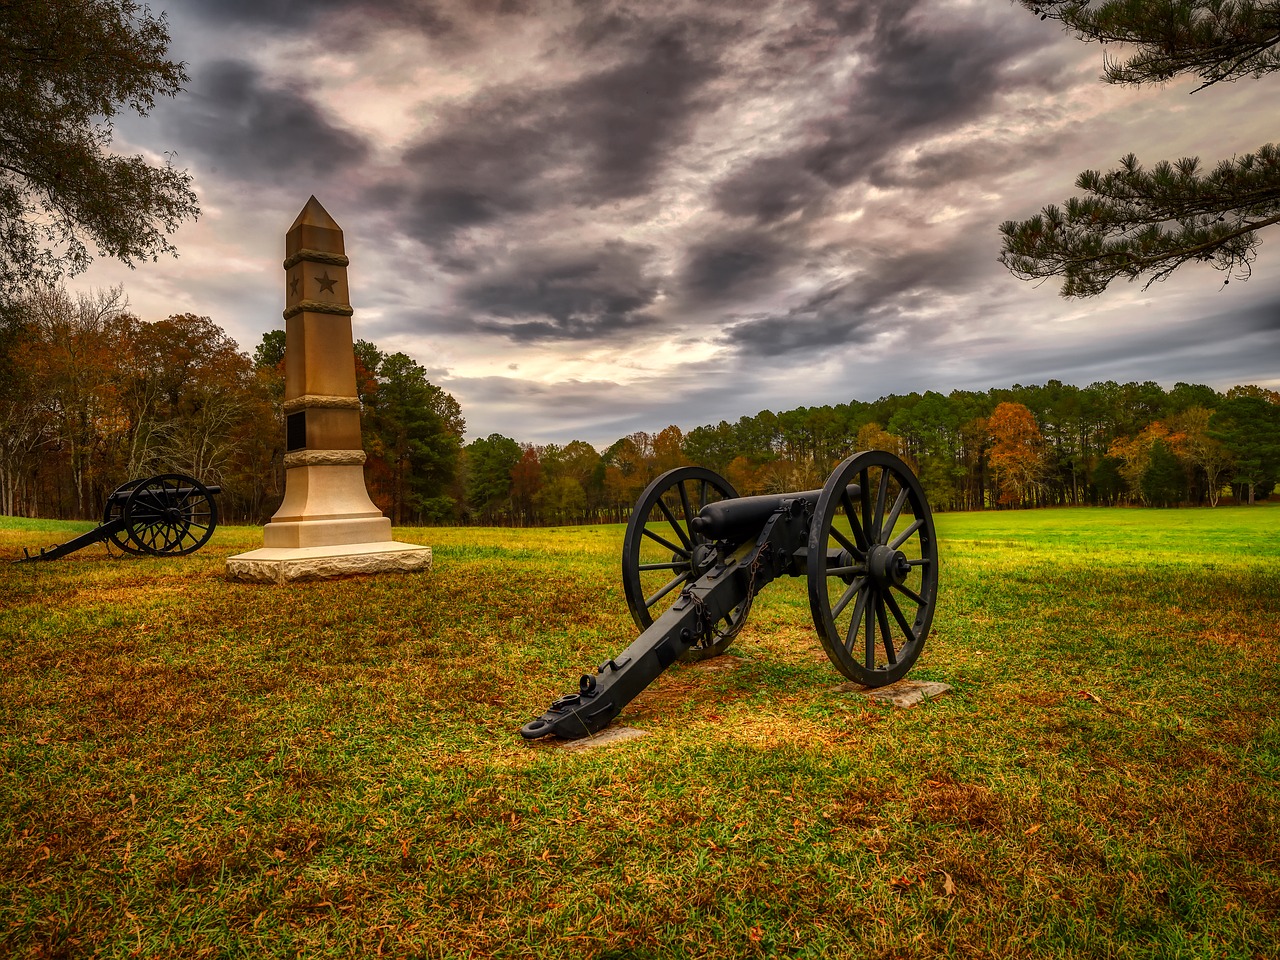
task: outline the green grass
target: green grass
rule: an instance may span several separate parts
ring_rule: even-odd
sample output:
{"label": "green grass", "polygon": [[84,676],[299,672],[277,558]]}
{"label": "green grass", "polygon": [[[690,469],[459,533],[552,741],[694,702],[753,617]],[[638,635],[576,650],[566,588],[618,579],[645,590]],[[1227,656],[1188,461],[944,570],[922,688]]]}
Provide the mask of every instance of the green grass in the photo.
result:
{"label": "green grass", "polygon": [[[187,559],[111,558],[98,546],[53,563],[0,567],[0,955],[13,956],[823,957],[1268,957],[1280,936],[1280,572],[1280,508],[1172,511],[1078,509],[940,516],[942,596],[931,640],[911,677],[946,681],[954,693],[911,710],[892,710],[845,692],[812,631],[803,580],[776,582],[757,601],[748,626],[724,658],[670,670],[619,718],[647,736],[585,753],[520,741],[518,727],[635,636],[618,581],[622,528],[397,531],[398,538],[434,546],[434,572],[276,587],[227,583],[225,557],[262,545],[260,530],[222,527],[208,547]],[[0,560],[91,526],[0,519]]]}

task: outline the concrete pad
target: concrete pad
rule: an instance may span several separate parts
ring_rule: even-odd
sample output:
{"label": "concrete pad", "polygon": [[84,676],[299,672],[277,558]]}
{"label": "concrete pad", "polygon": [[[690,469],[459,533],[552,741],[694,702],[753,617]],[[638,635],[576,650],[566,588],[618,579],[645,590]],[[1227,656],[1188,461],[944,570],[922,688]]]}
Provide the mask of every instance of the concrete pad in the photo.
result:
{"label": "concrete pad", "polygon": [[600,732],[581,739],[562,742],[555,748],[567,752],[579,752],[612,745],[645,736],[645,731],[624,726],[611,726]]}
{"label": "concrete pad", "polygon": [[432,547],[392,541],[294,548],[266,547],[228,558],[225,575],[231,580],[279,584],[360,574],[425,572],[430,570],[432,562]]}
{"label": "concrete pad", "polygon": [[869,699],[891,703],[894,707],[905,708],[912,707],[950,692],[952,688],[947,684],[939,682],[904,680],[883,687],[871,688],[856,683],[848,682],[835,687],[833,692],[849,692],[861,694]]}

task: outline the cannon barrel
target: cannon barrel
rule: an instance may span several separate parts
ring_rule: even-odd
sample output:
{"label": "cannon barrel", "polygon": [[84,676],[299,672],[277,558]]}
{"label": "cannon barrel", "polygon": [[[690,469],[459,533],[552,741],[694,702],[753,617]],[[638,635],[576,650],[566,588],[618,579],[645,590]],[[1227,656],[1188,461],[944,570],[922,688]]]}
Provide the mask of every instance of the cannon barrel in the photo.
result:
{"label": "cannon barrel", "polygon": [[[134,484],[127,484],[118,488],[106,497],[109,502],[125,502],[133,491]],[[196,487],[179,487],[167,489],[166,493],[171,497],[189,497],[199,492]],[[221,493],[221,485],[205,485],[204,489],[207,493],[216,495]]]}
{"label": "cannon barrel", "polygon": [[[803,500],[807,503],[807,512],[812,513],[823,491],[819,489],[790,493],[745,497],[718,501],[705,505],[691,521],[692,529],[706,538],[717,540],[742,540],[754,538],[759,532],[768,518],[783,506],[786,501]],[[859,496],[860,488],[855,484],[849,486],[850,497]]]}

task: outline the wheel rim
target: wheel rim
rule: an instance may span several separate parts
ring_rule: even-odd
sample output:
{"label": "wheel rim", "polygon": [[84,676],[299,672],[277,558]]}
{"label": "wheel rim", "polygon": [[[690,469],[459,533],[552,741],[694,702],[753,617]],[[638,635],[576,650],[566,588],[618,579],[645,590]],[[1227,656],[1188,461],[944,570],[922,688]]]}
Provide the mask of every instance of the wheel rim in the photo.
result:
{"label": "wheel rim", "polygon": [[813,620],[829,658],[846,677],[867,686],[881,686],[903,678],[923,650],[934,612],[938,578],[937,542],[931,512],[919,481],[901,459],[881,451],[867,451],[851,456],[831,475],[818,502],[810,531],[808,583]]}
{"label": "wheel rim", "polygon": [[[140,479],[135,479],[124,484],[117,488],[107,499],[103,515],[103,523],[107,524],[123,516],[127,500],[126,494],[144,481]],[[108,541],[124,552],[135,555],[142,553],[134,544],[130,538],[128,528],[123,528],[108,534]]]}
{"label": "wheel rim", "polygon": [[124,508],[129,537],[139,553],[175,556],[189,554],[203,546],[211,536],[217,524],[217,505],[207,488],[192,478],[176,474],[168,474],[143,480],[130,494]]}
{"label": "wheel rim", "polygon": [[[690,528],[689,520],[707,504],[739,496],[727,480],[707,468],[681,467],[658,476],[643,492],[629,520],[623,547],[623,584],[628,606],[638,628],[643,631],[674,604],[686,584],[696,581],[715,561],[714,543]],[[678,659],[686,661],[702,660],[722,653],[731,643],[744,622],[747,604],[741,604],[719,621]]]}

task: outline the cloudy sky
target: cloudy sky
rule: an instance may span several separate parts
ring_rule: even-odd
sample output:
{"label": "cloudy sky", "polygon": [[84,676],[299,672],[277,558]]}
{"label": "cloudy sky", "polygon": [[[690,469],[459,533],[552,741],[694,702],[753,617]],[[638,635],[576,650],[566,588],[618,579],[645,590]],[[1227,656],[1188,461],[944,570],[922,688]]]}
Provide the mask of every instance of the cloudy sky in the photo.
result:
{"label": "cloudy sky", "polygon": [[1148,289],[1119,281],[1099,299],[1063,301],[1054,286],[1022,283],[1000,267],[998,225],[1070,196],[1079,170],[1110,167],[1131,150],[1145,163],[1192,154],[1210,163],[1278,139],[1276,77],[1191,92],[1190,81],[1138,91],[1099,84],[1103,53],[1004,0],[151,0],[169,14],[174,56],[187,62],[191,81],[185,94],[117,127],[119,148],[174,159],[193,173],[203,212],[175,235],[181,256],[131,270],[101,262],[72,284],[78,289],[120,282],[143,320],[188,311],[211,317],[249,350],[282,321],[284,232],[313,193],[345,230],[356,336],[411,355],[462,404],[470,438],[499,432],[526,442],[610,441],[637,429],[686,428],[756,413],[917,391],[1101,379],[1280,385],[1280,235],[1265,242],[1252,280],[1222,285],[1223,274],[1197,264]]}

